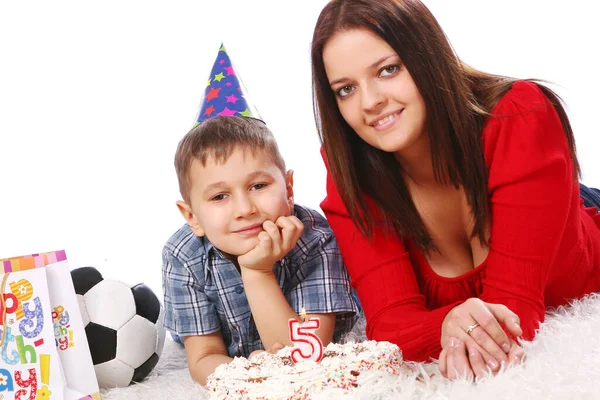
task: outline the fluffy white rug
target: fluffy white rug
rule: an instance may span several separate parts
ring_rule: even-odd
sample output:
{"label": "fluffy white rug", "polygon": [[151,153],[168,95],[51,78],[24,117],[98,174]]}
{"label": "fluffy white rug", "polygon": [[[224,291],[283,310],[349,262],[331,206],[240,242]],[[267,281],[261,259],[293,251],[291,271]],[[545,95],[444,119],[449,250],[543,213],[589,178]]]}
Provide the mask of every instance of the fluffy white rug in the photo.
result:
{"label": "fluffy white rug", "polygon": [[[527,354],[526,362],[476,384],[463,381],[451,382],[440,376],[436,364],[416,364],[423,373],[418,380],[416,375],[395,380],[385,387],[370,388],[368,393],[362,393],[356,398],[367,399],[464,399],[469,398],[502,399],[600,399],[600,295],[594,295],[548,314],[547,318],[535,340],[524,344]],[[193,382],[187,370],[184,349],[168,339],[162,356],[156,368],[144,382],[125,388],[107,390],[102,393],[104,399],[208,399],[208,394],[200,385]],[[359,331],[357,340],[365,333]]]}

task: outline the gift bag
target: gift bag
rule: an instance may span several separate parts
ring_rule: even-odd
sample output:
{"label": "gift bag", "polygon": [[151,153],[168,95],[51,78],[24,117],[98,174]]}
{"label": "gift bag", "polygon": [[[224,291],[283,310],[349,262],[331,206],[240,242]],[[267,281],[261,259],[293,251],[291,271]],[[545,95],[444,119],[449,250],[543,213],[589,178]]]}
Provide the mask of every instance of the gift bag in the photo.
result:
{"label": "gift bag", "polygon": [[63,379],[61,373],[59,356],[55,343],[46,273],[45,269],[32,269],[2,275],[0,286],[2,300],[0,304],[0,337],[2,362],[0,364],[0,394],[5,399],[27,399],[32,400],[63,399]]}
{"label": "gift bag", "polygon": [[[45,253],[0,260],[0,273],[4,271],[8,282],[17,282],[24,277],[35,276],[35,284],[31,284],[32,290],[38,288],[46,294],[44,299],[40,298],[39,303],[45,313],[44,317],[51,333],[40,333],[41,339],[50,342],[54,351],[49,358],[56,363],[50,365],[50,371],[55,373],[49,377],[51,382],[47,389],[53,393],[45,397],[40,397],[41,372],[36,375],[38,394],[28,392],[30,397],[22,396],[13,388],[14,395],[8,385],[4,387],[0,375],[0,394],[7,393],[10,398],[15,398],[79,400],[77,399],[101,399],[82,319],[70,273],[70,269],[64,251]],[[34,294],[28,294],[19,298],[14,292],[24,291],[17,285],[7,285],[4,291],[4,297],[12,300],[6,302],[5,311],[7,331],[12,325],[7,322],[20,323],[19,312],[15,309],[34,298]],[[36,371],[43,369],[40,360],[32,361],[32,369]]]}

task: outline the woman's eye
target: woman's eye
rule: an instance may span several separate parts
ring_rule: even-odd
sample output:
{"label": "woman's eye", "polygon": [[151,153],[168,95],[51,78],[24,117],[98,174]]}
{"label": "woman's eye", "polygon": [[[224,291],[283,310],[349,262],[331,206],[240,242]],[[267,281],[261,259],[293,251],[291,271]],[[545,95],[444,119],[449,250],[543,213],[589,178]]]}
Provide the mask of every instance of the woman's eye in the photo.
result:
{"label": "woman's eye", "polygon": [[398,65],[391,65],[383,68],[380,72],[380,76],[382,77],[391,76],[395,74],[398,70],[399,69]]}
{"label": "woman's eye", "polygon": [[252,185],[251,190],[259,190],[267,186],[267,184],[263,183],[258,183],[260,184],[256,184]]}
{"label": "woman's eye", "polygon": [[348,85],[341,88],[336,91],[337,96],[342,98],[345,97],[353,92],[354,88],[353,86]]}
{"label": "woman's eye", "polygon": [[214,201],[220,201],[225,199],[226,197],[226,195],[224,194],[218,194],[214,196],[209,200]]}

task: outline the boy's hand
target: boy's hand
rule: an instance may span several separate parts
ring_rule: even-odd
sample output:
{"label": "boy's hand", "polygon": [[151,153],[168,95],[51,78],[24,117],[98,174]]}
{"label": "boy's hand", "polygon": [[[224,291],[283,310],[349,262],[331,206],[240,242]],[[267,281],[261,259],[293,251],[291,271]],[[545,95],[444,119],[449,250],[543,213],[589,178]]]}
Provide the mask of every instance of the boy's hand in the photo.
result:
{"label": "boy's hand", "polygon": [[265,272],[271,272],[275,263],[286,255],[296,244],[302,233],[304,226],[302,222],[295,216],[282,216],[277,219],[275,223],[266,220],[263,224],[264,231],[258,235],[259,241],[256,247],[245,254],[238,257],[238,262],[241,267],[253,270]]}
{"label": "boy's hand", "polygon": [[251,353],[248,358],[249,360],[256,356],[257,355],[264,352],[267,352],[271,354],[276,354],[277,352],[285,347],[282,343],[276,342],[278,343],[273,344],[270,349],[266,350],[256,350]]}

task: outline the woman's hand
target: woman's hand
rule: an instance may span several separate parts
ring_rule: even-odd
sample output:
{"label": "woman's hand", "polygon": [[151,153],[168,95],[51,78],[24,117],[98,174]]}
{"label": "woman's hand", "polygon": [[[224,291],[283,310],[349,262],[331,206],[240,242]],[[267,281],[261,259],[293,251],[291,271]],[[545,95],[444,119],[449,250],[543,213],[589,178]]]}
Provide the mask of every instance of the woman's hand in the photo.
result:
{"label": "woman's hand", "polygon": [[522,362],[525,358],[525,352],[523,348],[519,345],[513,341],[511,340],[512,344],[511,345],[511,349],[508,354],[509,366],[517,365],[518,364]]}
{"label": "woman's hand", "polygon": [[471,380],[476,372],[474,372],[475,365],[472,366],[466,352],[465,343],[455,338],[449,338],[448,342],[441,352],[439,358],[439,369],[442,375],[447,378],[453,380],[463,377]]}
{"label": "woman's hand", "polygon": [[[498,304],[486,303],[477,298],[470,298],[463,303],[453,308],[446,316],[442,324],[442,335],[441,340],[442,348],[450,350],[446,353],[453,353],[458,350],[450,344],[459,341],[465,349],[464,353],[477,360],[481,357],[486,365],[494,372],[498,371],[501,365],[509,362],[509,356],[514,343],[506,334],[500,325],[505,325],[510,333],[516,336],[520,336],[522,331],[519,325],[519,317],[504,305]],[[462,366],[463,360],[452,360]],[[474,365],[479,365],[478,360]],[[513,358],[518,354],[513,354]]]}
{"label": "woman's hand", "polygon": [[[439,369],[442,375],[447,378],[453,380],[464,377],[470,380],[475,378],[478,381],[484,378],[490,370],[483,357],[476,346],[468,346],[463,342],[455,338],[451,338],[440,354],[439,359]],[[511,347],[508,354],[509,366],[517,364],[523,360],[525,352],[518,344],[511,340]]]}

